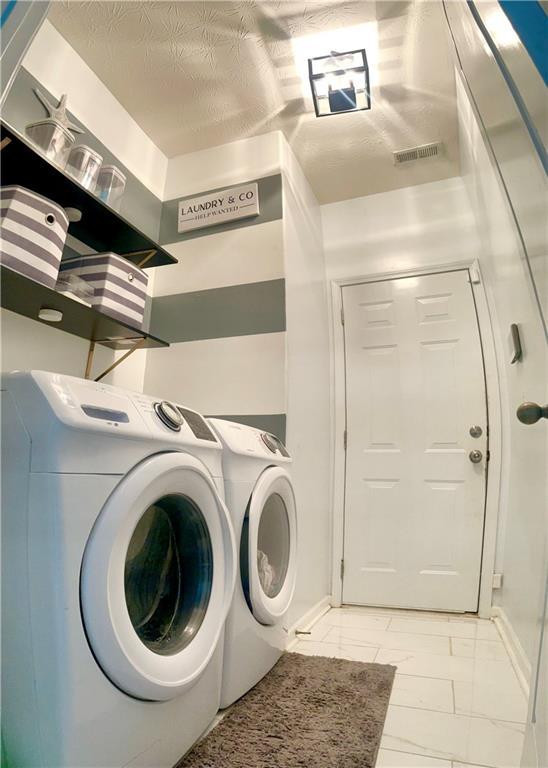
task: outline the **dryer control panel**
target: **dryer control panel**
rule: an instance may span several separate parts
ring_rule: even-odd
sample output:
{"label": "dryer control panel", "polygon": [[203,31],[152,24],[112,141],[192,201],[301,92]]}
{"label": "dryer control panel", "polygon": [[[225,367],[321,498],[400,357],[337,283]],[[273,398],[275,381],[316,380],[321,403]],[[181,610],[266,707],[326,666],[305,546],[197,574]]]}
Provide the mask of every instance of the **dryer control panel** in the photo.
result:
{"label": "dryer control panel", "polygon": [[288,453],[286,448],[282,441],[276,436],[270,433],[263,432],[261,434],[261,438],[264,443],[271,452],[275,454],[278,452],[285,457],[289,457],[289,453]]}
{"label": "dryer control panel", "polygon": [[281,439],[269,432],[246,425],[221,419],[213,419],[208,420],[224,445],[235,453],[243,455],[253,455],[264,458],[275,458],[276,462],[291,461],[290,455]]}

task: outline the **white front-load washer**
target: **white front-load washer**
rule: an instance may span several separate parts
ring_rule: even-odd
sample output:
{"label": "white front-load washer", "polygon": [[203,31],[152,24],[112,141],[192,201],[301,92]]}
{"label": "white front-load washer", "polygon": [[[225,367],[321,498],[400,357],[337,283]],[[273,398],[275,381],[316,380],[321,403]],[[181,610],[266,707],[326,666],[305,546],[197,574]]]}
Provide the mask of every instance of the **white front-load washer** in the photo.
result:
{"label": "white front-load washer", "polygon": [[221,444],[198,412],[99,383],[51,373],[13,373],[2,378],[2,598],[3,740],[9,765],[55,768],[170,767],[193,745],[214,718],[220,705],[224,621],[232,599],[237,563],[233,528],[223,500]]}
{"label": "white front-load washer", "polygon": [[225,483],[225,500],[232,518],[239,555],[239,576],[236,580],[233,601],[226,621],[221,700],[221,708],[227,707],[251,689],[274,665],[286,648],[287,634],[285,618],[294,593],[297,567],[297,511],[290,473],[291,457],[282,442],[275,436],[255,428],[221,419],[208,419],[223,445],[223,472]]}

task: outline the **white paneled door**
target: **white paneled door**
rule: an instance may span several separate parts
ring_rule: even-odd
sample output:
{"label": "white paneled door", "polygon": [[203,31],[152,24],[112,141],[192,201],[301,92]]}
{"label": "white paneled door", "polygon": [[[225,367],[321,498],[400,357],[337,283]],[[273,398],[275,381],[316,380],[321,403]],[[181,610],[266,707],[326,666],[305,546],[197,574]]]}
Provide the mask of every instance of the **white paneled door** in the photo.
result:
{"label": "white paneled door", "polygon": [[346,366],[347,447],[346,467],[343,601],[347,603],[451,611],[477,611],[483,534],[487,459],[487,413],[483,361],[478,325],[468,270],[443,273],[351,285],[342,288]]}

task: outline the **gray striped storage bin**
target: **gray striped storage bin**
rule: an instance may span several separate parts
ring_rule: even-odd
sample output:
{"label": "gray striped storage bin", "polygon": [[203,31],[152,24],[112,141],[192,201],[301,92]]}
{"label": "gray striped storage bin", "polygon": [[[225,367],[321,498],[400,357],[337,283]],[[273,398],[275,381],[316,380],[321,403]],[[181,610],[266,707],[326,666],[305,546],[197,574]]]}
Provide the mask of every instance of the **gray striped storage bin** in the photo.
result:
{"label": "gray striped storage bin", "polygon": [[106,253],[69,258],[62,261],[60,268],[62,274],[73,273],[90,283],[95,290],[95,294],[91,304],[100,311],[135,327],[142,328],[147,291],[148,277],[146,273],[118,254]]}
{"label": "gray striped storage bin", "polygon": [[55,203],[36,193],[19,186],[6,186],[0,188],[0,213],[1,229],[0,263],[11,269],[51,288],[55,287],[69,222],[65,211]]}

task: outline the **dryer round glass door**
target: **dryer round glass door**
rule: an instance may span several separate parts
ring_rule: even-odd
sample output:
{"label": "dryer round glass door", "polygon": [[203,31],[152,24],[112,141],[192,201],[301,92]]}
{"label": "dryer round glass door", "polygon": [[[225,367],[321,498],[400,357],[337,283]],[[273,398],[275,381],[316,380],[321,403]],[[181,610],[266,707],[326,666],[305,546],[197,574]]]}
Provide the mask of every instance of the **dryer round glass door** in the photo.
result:
{"label": "dryer round glass door", "polygon": [[173,698],[191,686],[203,672],[215,651],[232,596],[236,572],[234,536],[228,513],[206,469],[197,459],[182,453],[168,453],[151,457],[135,467],[118,485],[99,514],[86,546],[81,570],[81,605],[87,637],[94,655],[106,675],[123,691],[140,699],[163,700]]}
{"label": "dryer round glass door", "polygon": [[288,513],[285,501],[279,493],[271,493],[264,504],[260,517],[257,536],[257,566],[260,585],[267,598],[275,598],[281,591],[285,582],[289,565],[290,545],[290,527]]}
{"label": "dryer round glass door", "polygon": [[275,624],[287,611],[294,592],[296,576],[296,543],[297,529],[295,500],[290,477],[284,469],[279,467],[270,467],[262,473],[251,495],[243,529],[241,555],[240,559],[242,580],[247,601],[256,619],[266,625]]}

